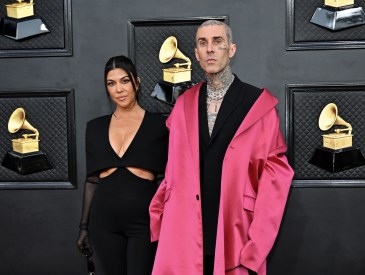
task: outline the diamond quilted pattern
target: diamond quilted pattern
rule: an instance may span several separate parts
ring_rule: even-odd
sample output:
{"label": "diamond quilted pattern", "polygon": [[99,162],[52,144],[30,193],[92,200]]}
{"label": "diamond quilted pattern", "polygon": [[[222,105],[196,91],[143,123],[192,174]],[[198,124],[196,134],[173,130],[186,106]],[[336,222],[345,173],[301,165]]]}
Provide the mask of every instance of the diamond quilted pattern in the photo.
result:
{"label": "diamond quilted pattern", "polygon": [[[64,37],[65,37],[64,30],[65,26],[64,21],[64,0],[54,0],[50,1],[46,0],[36,0],[34,7],[34,14],[42,19],[45,24],[50,31],[50,33],[45,34],[27,39],[23,41],[16,41],[6,37],[0,35],[0,44],[2,50],[18,50],[45,49],[60,49],[65,48],[65,44]],[[5,5],[16,2],[13,0],[2,0],[0,7],[0,16],[3,17],[6,15],[6,9]]]}
{"label": "diamond quilted pattern", "polygon": [[[304,1],[300,0],[294,0],[294,30],[295,36],[294,40],[297,42],[308,42],[339,41],[357,41],[365,39],[365,25],[362,25],[338,31],[331,31],[329,30],[311,23],[310,24],[310,20],[315,11],[317,7],[323,6],[324,2],[323,0]],[[356,0],[355,4],[364,8],[365,10],[365,0]]]}
{"label": "diamond quilted pattern", "polygon": [[0,158],[1,162],[7,151],[12,151],[11,139],[21,137],[22,134],[29,132],[28,130],[20,130],[16,133],[12,134],[8,132],[8,121],[11,114],[16,108],[21,107],[25,109],[26,119],[32,126],[38,129],[40,142],[40,150],[46,153],[49,159],[53,164],[55,168],[50,170],[35,173],[27,175],[20,175],[6,168],[0,166],[1,181],[6,182],[36,181],[63,182],[69,181],[68,152],[70,144],[68,132],[68,123],[71,123],[65,114],[67,114],[67,98],[54,96],[56,97],[18,97],[1,98],[0,103],[1,116],[0,117]]}
{"label": "diamond quilted pattern", "polygon": [[295,171],[295,175],[294,179],[303,180],[310,179],[314,180],[327,179],[365,179],[365,166],[355,168],[341,172],[335,173],[328,172],[309,163],[315,148],[322,146],[322,134],[333,132],[333,128],[327,131],[321,131],[318,126],[318,119],[321,112],[325,105],[331,102],[335,103],[338,108],[339,114],[343,119],[351,124],[353,128],[353,146],[359,148],[365,156],[365,116],[364,112],[365,96],[365,87],[359,86],[331,87],[327,87],[295,88],[288,90],[293,99],[289,108],[290,112],[291,122],[290,128],[293,135],[291,142],[289,143],[293,145],[289,149],[289,154],[293,156],[292,164]]}

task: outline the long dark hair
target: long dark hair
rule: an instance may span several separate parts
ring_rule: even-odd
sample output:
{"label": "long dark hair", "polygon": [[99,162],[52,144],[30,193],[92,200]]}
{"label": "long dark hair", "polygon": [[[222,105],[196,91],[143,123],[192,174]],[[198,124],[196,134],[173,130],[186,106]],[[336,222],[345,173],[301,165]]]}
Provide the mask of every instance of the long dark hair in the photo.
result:
{"label": "long dark hair", "polygon": [[107,95],[110,99],[108,91],[107,90],[107,75],[111,70],[119,68],[119,69],[123,69],[131,80],[136,96],[137,102],[138,100],[138,96],[137,89],[139,86],[139,79],[136,67],[132,61],[127,57],[122,55],[118,56],[115,56],[110,58],[107,62],[105,66],[104,75],[104,82],[106,89]]}

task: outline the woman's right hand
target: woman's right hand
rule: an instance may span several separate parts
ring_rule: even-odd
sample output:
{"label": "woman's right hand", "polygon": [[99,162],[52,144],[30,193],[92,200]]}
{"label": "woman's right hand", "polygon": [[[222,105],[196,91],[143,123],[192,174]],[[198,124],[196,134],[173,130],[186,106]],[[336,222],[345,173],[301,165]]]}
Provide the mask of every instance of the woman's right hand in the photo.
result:
{"label": "woman's right hand", "polygon": [[80,252],[86,256],[90,256],[89,257],[93,254],[93,252],[89,238],[88,233],[88,231],[84,229],[80,229],[79,236],[77,241],[77,245],[79,249]]}

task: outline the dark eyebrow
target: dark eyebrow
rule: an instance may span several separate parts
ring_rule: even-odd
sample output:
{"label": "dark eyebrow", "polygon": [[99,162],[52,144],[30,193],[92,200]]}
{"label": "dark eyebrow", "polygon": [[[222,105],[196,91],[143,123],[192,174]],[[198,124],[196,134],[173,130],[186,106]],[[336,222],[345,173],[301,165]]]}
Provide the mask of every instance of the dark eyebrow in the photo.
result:
{"label": "dark eyebrow", "polygon": [[[214,35],[213,40],[222,39],[224,38],[221,36],[215,36]],[[208,40],[204,37],[200,37],[202,38],[198,38],[198,42],[200,40]]]}
{"label": "dark eyebrow", "polygon": [[[127,75],[125,76],[124,76],[120,79],[123,80],[126,78],[130,79],[129,78],[129,76]],[[115,81],[112,79],[108,79],[105,81]]]}

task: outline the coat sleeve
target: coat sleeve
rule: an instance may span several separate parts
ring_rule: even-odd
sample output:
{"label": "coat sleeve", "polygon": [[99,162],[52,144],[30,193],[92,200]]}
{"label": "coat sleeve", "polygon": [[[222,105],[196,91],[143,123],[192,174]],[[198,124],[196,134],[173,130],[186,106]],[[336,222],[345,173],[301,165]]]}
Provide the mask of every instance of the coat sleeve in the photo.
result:
{"label": "coat sleeve", "polygon": [[[166,194],[167,180],[168,176],[169,162],[167,161],[165,172],[165,176],[151,201],[149,208],[150,222],[150,234],[152,243],[159,240],[160,231],[161,227],[163,214],[164,210],[164,206]],[[173,112],[173,110],[170,115],[166,121],[166,125],[169,131],[170,129],[171,123]],[[170,135],[169,148],[169,153],[170,151],[171,133]]]}
{"label": "coat sleeve", "polygon": [[159,238],[160,230],[161,226],[164,207],[164,201],[166,189],[166,179],[164,179],[161,183],[151,202],[149,207],[150,219],[150,227],[151,241],[153,242],[158,240]]}
{"label": "coat sleeve", "polygon": [[286,147],[284,140],[279,128],[279,119],[275,109],[265,127],[269,129],[266,134],[267,156],[262,169],[259,175],[257,186],[253,186],[256,192],[256,199],[253,219],[248,232],[248,241],[243,248],[241,252],[240,263],[244,266],[258,273],[261,266],[265,261],[267,256],[272,248],[278,233],[293,176],[293,171],[289,164],[285,155]]}

